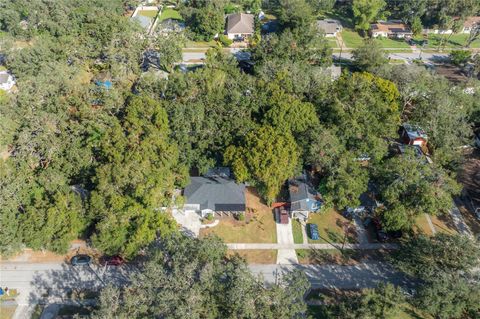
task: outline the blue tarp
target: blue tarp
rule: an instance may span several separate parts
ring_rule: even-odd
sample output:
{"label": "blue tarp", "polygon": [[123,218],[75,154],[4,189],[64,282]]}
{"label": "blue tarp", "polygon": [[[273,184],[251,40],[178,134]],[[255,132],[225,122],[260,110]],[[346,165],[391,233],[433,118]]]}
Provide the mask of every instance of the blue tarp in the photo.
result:
{"label": "blue tarp", "polygon": [[113,86],[112,85],[111,81],[108,80],[104,81],[97,80],[96,82],[95,80],[95,84],[98,86],[104,87],[104,88],[108,90],[109,89]]}

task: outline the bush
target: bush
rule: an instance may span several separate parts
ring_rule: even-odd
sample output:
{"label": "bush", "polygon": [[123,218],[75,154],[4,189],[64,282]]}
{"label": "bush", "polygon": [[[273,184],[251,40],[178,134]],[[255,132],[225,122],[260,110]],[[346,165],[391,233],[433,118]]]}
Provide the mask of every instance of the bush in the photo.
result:
{"label": "bush", "polygon": [[236,216],[239,221],[244,221],[245,219],[245,213],[241,212],[243,213],[241,213]]}
{"label": "bush", "polygon": [[205,219],[208,221],[212,221],[214,220],[214,216],[213,213],[208,213],[210,214],[207,214]]}
{"label": "bush", "polygon": [[471,59],[471,52],[467,50],[455,50],[451,52],[449,57],[452,63],[457,66],[463,65]]}
{"label": "bush", "polygon": [[222,46],[226,47],[230,46],[233,42],[232,40],[227,37],[228,36],[221,34],[223,35],[219,35],[219,41],[222,45]]}

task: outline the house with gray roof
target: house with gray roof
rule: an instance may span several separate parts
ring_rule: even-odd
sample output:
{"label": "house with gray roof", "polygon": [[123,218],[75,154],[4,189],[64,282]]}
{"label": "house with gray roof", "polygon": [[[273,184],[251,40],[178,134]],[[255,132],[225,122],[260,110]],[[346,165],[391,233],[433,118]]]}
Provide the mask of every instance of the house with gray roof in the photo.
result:
{"label": "house with gray roof", "polygon": [[316,212],[320,210],[322,203],[319,193],[315,189],[309,182],[305,174],[304,175],[288,180],[288,188],[290,199],[290,213],[292,218],[302,219],[307,220],[310,212]]}
{"label": "house with gray roof", "polygon": [[326,19],[324,20],[317,20],[317,27],[318,29],[323,31],[326,37],[336,37],[337,33],[342,31],[342,26],[340,22],[341,21],[330,19]]}
{"label": "house with gray roof", "polygon": [[207,176],[191,177],[191,182],[184,190],[183,194],[186,201],[184,207],[184,211],[192,211],[197,213],[204,218],[209,214],[226,215],[232,215],[244,213],[246,208],[245,193],[245,184],[239,183],[227,176],[223,176],[212,174]]}
{"label": "house with gray roof", "polygon": [[254,33],[254,15],[242,13],[236,14],[231,14],[227,16],[227,24],[225,32],[228,38],[232,40],[242,40],[246,38],[251,37]]}

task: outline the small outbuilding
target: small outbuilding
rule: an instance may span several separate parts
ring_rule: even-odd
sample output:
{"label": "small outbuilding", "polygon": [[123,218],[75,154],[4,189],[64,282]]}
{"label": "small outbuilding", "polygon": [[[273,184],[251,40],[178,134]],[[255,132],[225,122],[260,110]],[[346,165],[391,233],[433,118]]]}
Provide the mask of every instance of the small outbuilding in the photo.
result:
{"label": "small outbuilding", "polygon": [[401,140],[403,144],[412,145],[417,145],[421,147],[421,148],[426,147],[426,145],[428,141],[428,137],[425,131],[421,128],[419,126],[406,123],[404,123],[401,127],[399,132]]}

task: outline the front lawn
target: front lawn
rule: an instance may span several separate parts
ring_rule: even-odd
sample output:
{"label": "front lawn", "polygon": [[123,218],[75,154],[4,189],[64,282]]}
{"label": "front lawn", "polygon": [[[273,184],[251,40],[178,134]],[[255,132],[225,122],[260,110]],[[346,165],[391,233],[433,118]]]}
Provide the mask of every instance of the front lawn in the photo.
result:
{"label": "front lawn", "polygon": [[345,44],[347,48],[356,48],[362,45],[364,38],[361,37],[356,31],[348,29],[344,29],[341,33],[341,35]]}
{"label": "front lawn", "polygon": [[[464,47],[470,34],[456,34],[450,35],[428,34],[428,48],[434,49],[438,48],[439,44],[441,43],[442,39],[445,39],[445,43],[444,41],[445,48],[454,48],[458,49]],[[473,48],[480,48],[480,40],[475,40],[470,47]]]}
{"label": "front lawn", "polygon": [[16,309],[16,306],[5,306],[1,305],[0,308],[0,319],[12,319]]}
{"label": "front lawn", "polygon": [[246,198],[247,213],[247,217],[245,221],[240,221],[232,217],[222,218],[217,226],[205,229],[201,229],[200,236],[206,236],[212,234],[218,235],[220,237],[227,243],[277,243],[276,232],[276,227],[272,209],[264,204],[252,188],[248,188],[245,194]]}
{"label": "front lawn", "polygon": [[277,256],[277,250],[264,250],[258,249],[260,250],[229,250],[228,253],[230,255],[237,254],[244,258],[248,264],[276,264]]}
{"label": "front lawn", "polygon": [[302,227],[303,227],[298,220],[294,219],[293,221],[292,219],[292,226],[294,243],[297,244],[303,244],[303,238]]}
{"label": "front lawn", "polygon": [[217,42],[213,40],[209,41],[187,41],[186,46],[186,48],[213,48],[218,46]]}
{"label": "front lawn", "polygon": [[440,232],[450,234],[458,234],[458,232],[454,223],[451,215],[450,214],[446,214],[446,215],[435,216],[431,216],[431,219],[434,226],[437,232]]}
{"label": "front lawn", "polygon": [[179,12],[177,10],[170,8],[165,8],[164,11],[163,9],[159,18],[159,22],[161,22],[167,19],[171,19],[183,21],[183,19]]}
{"label": "front lawn", "polygon": [[329,45],[330,45],[331,48],[338,48],[338,44],[337,43],[336,38],[332,37],[326,37],[325,39],[327,40]]}
{"label": "front lawn", "polygon": [[139,10],[137,14],[145,17],[154,18],[158,15],[158,10]]}
{"label": "front lawn", "polygon": [[414,232],[418,234],[423,234],[428,236],[432,236],[434,234],[433,233],[429,225],[426,215],[422,215],[418,217],[417,216],[414,228]]}
{"label": "front lawn", "polygon": [[[309,243],[343,243],[345,235],[344,230],[344,224],[352,223],[348,219],[344,218],[341,214],[334,209],[330,209],[326,211],[319,213],[311,213],[309,218],[308,223],[313,223],[318,225],[319,233],[319,240],[312,240],[311,238],[307,228],[307,233],[309,237],[308,240]],[[355,243],[357,239],[353,236],[347,236],[346,241],[348,243]]]}
{"label": "front lawn", "polygon": [[410,49],[410,47],[407,42],[403,39],[393,39],[387,38],[381,37],[383,38],[375,38],[375,42],[379,43],[380,46],[384,48],[396,48],[400,49],[401,48]]}

